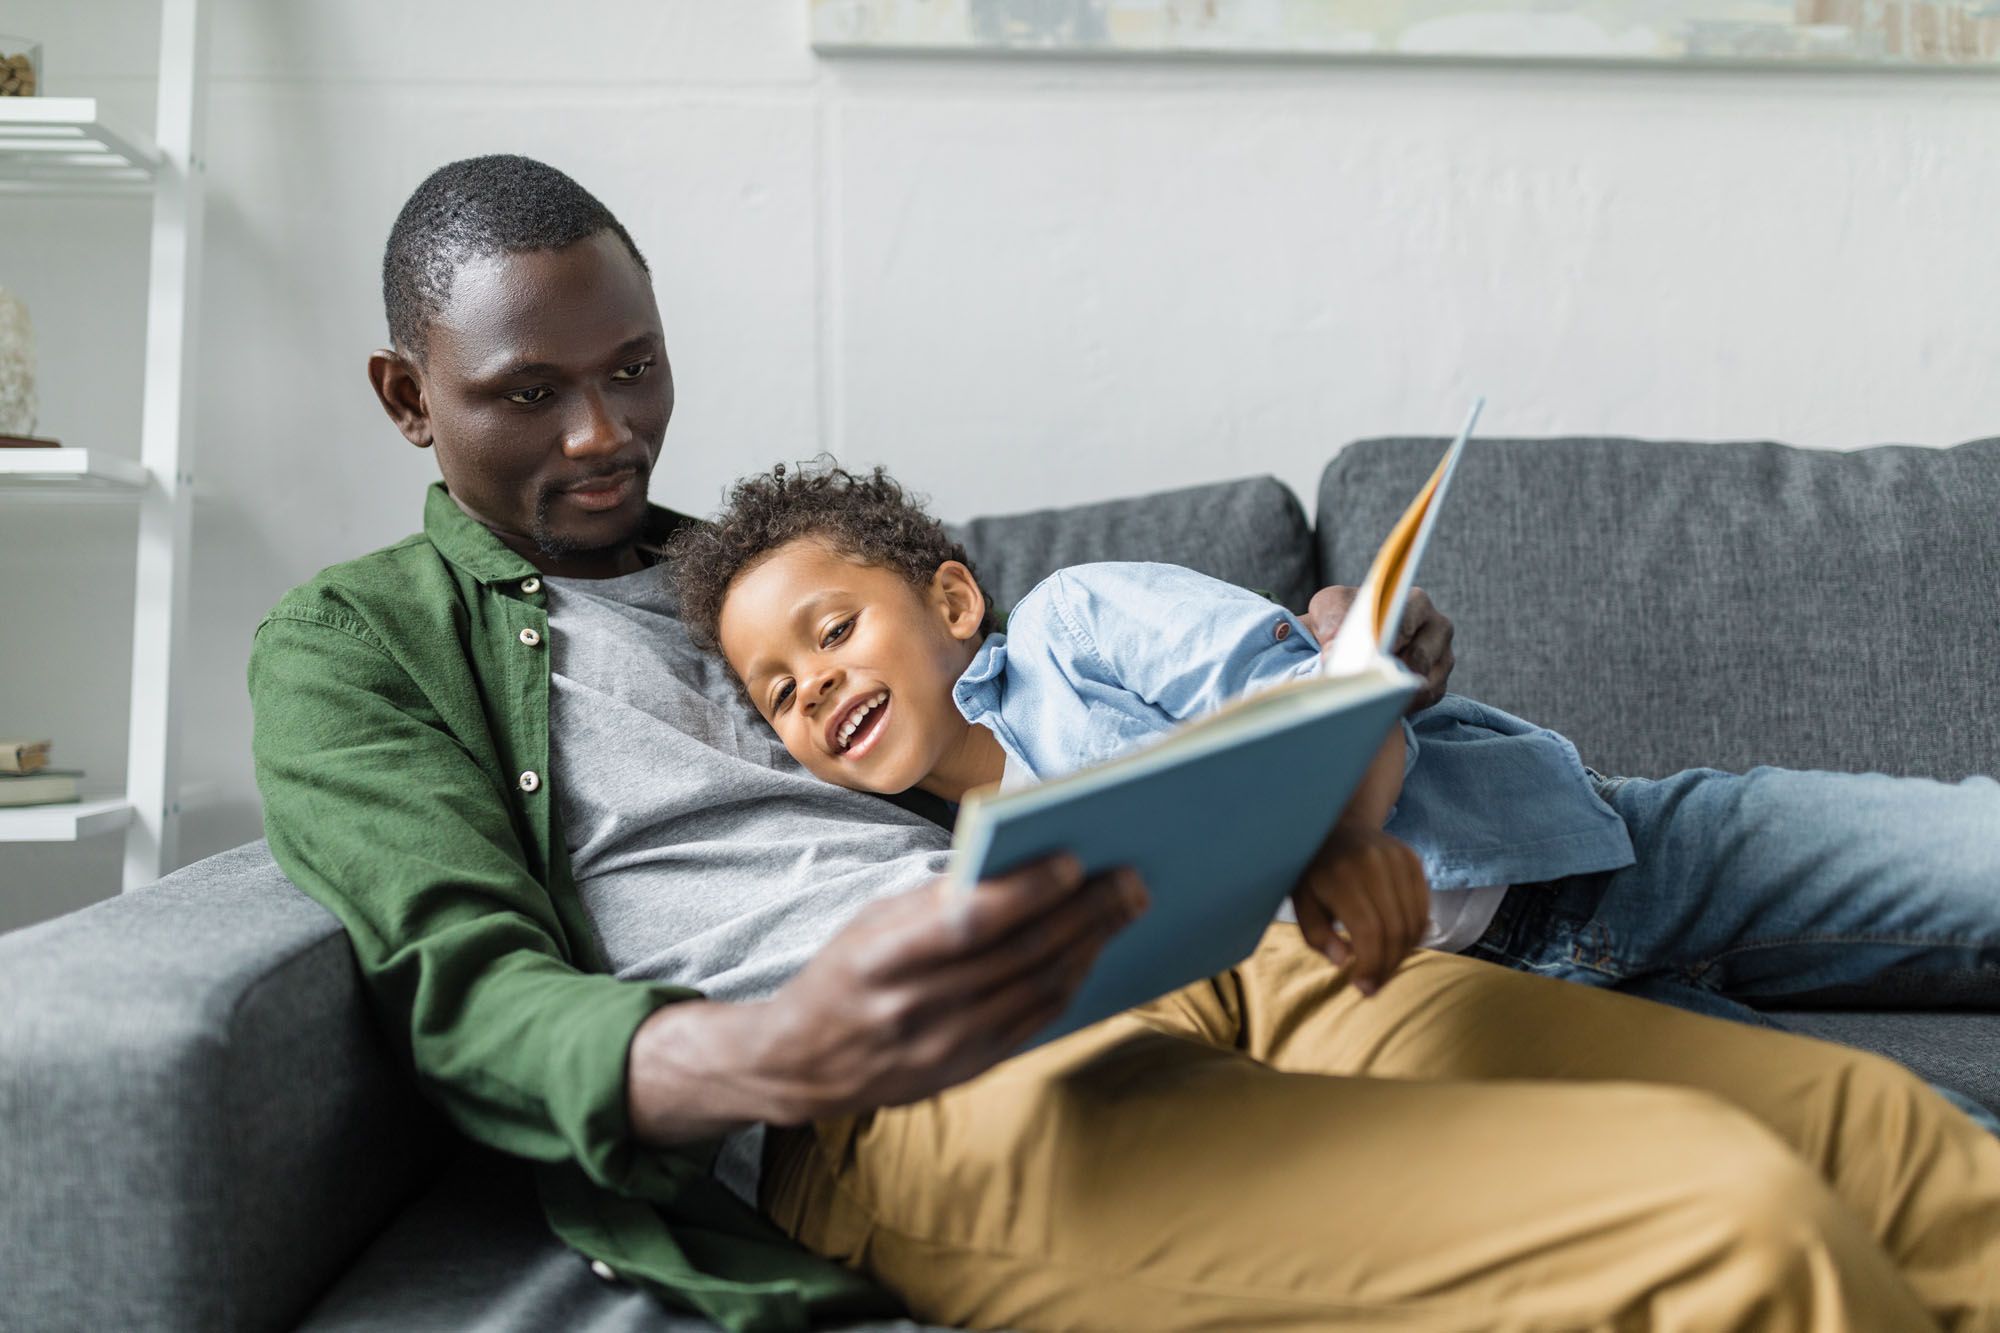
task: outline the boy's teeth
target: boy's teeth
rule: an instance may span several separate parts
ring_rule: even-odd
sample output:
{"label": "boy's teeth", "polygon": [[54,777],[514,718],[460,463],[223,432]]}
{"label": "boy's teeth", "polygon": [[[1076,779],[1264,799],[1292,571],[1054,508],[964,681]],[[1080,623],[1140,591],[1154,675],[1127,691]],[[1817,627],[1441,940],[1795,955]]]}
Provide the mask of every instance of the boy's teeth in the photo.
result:
{"label": "boy's teeth", "polygon": [[842,749],[847,748],[851,742],[851,737],[865,718],[870,713],[887,698],[887,690],[880,692],[865,703],[859,706],[843,725],[838,739]]}

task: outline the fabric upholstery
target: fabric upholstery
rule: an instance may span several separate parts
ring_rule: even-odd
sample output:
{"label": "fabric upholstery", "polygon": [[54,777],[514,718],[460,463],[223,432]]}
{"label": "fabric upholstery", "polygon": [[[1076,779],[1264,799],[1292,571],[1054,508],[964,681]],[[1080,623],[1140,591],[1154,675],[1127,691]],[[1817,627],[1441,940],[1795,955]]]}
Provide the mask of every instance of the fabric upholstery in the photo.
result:
{"label": "fabric upholstery", "polygon": [[[1610,439],[1474,440],[1468,447],[1418,580],[1458,625],[1455,689],[1559,730],[1574,739],[1586,762],[1606,772],[1653,777],[1702,763],[1735,771],[1758,764],[1954,777],[2000,770],[2000,650],[1992,610],[2000,566],[2000,438],[1939,450],[1892,446],[1841,454],[1764,443],[1717,445]],[[1319,570],[1322,582],[1356,582],[1398,513],[1443,452],[1444,440],[1379,439],[1350,444],[1325,470],[1319,494]]]}
{"label": "fabric upholstery", "polygon": [[1259,477],[1094,504],[974,520],[952,530],[968,547],[983,585],[999,608],[1010,608],[1040,580],[1061,567],[1107,560],[1155,561],[1183,565],[1237,585],[1263,591],[1293,611],[1302,611],[1315,588],[1309,530],[1299,500],[1276,478]]}
{"label": "fabric upholstery", "polygon": [[1992,1013],[1791,1011],[1771,1015],[1786,1027],[1809,1036],[1870,1050],[1896,1059],[1930,1081],[1965,1093],[2000,1114],[2000,1016]]}
{"label": "fabric upholstery", "polygon": [[[569,1333],[697,1333],[714,1328],[706,1320],[668,1310],[632,1286],[598,1280],[581,1257],[553,1242],[536,1203],[532,1179],[519,1162],[469,1146],[457,1154],[440,1179],[386,1229],[299,1325],[300,1333],[405,1333],[416,1329],[455,1333],[513,1333],[530,1330]],[[906,1320],[833,1326],[859,1333],[921,1333],[921,1327]]]}
{"label": "fabric upholstery", "polygon": [[200,862],[148,888],[0,939],[0,1293],[0,1330],[238,1330],[288,1327],[418,1185],[433,1122],[405,1077],[388,1066],[362,1003],[349,944],[334,919],[289,885],[258,842]]}

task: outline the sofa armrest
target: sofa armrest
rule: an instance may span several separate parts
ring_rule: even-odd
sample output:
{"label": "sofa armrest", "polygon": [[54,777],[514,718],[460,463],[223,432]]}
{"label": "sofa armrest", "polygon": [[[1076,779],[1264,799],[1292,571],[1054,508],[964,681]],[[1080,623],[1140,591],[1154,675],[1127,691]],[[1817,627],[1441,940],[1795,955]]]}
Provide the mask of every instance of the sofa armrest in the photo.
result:
{"label": "sofa armrest", "polygon": [[252,1330],[290,1326],[421,1182],[439,1124],[389,1058],[367,1010],[346,936],[332,917],[289,884],[259,842],[201,861],[148,888],[0,938],[0,1312],[0,1329]]}

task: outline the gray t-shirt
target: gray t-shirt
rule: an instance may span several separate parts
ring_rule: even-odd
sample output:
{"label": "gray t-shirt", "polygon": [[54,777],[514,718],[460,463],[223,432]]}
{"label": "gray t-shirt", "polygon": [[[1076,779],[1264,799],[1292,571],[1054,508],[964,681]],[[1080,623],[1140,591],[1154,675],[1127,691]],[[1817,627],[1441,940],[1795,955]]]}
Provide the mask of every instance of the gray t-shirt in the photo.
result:
{"label": "gray t-shirt", "polygon": [[[610,580],[546,579],[551,659],[550,775],[581,900],[616,975],[698,987],[713,1000],[763,999],[781,986],[869,900],[914,887],[946,870],[948,832],[880,798],[823,783],[794,761],[736,686],[723,661],[695,647],[680,621],[666,570],[657,567]],[[724,1180],[753,1203],[760,1134],[734,1135],[717,1167]]]}

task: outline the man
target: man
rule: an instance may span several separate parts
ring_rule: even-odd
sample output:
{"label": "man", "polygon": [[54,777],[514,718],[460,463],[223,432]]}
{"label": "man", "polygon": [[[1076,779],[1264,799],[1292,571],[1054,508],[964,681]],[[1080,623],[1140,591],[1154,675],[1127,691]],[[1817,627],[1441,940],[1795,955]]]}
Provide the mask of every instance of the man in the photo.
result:
{"label": "man", "polygon": [[[405,205],[384,258],[391,347],[370,358],[370,382],[404,437],[439,457],[422,535],[324,573],[287,596],[260,628],[251,664],[257,766],[274,856],[348,927],[377,1008],[429,1094],[474,1139],[534,1161],[555,1230],[603,1266],[735,1328],[801,1327],[814,1316],[894,1309],[872,1274],[925,1317],[1001,1327],[1319,1326],[1337,1317],[1396,1319],[1419,1327],[1478,1322],[1499,1303],[1524,1322],[1571,1326],[1664,1314],[1668,1323],[1724,1327],[1776,1312],[1821,1327],[1914,1327],[2000,1308],[1963,1237],[2000,1238],[2000,1147],[1887,1061],[1425,953],[1366,1001],[1283,927],[1239,970],[996,1068],[994,1063],[1063,1006],[1109,936],[1144,908],[1144,887],[1116,874],[1086,882],[1060,857],[953,899],[932,891],[948,837],[925,813],[817,783],[790,764],[716,662],[691,648],[652,560],[680,517],[645,503],[674,399],[663,334],[643,259],[615,218],[565,175],[521,158],[482,158],[442,168]],[[1356,942],[1355,975],[1386,979],[1422,929],[1418,914]],[[1409,651],[1443,683],[1450,628],[1428,614]],[[1337,618],[1339,593],[1322,595],[1318,630]]]}

